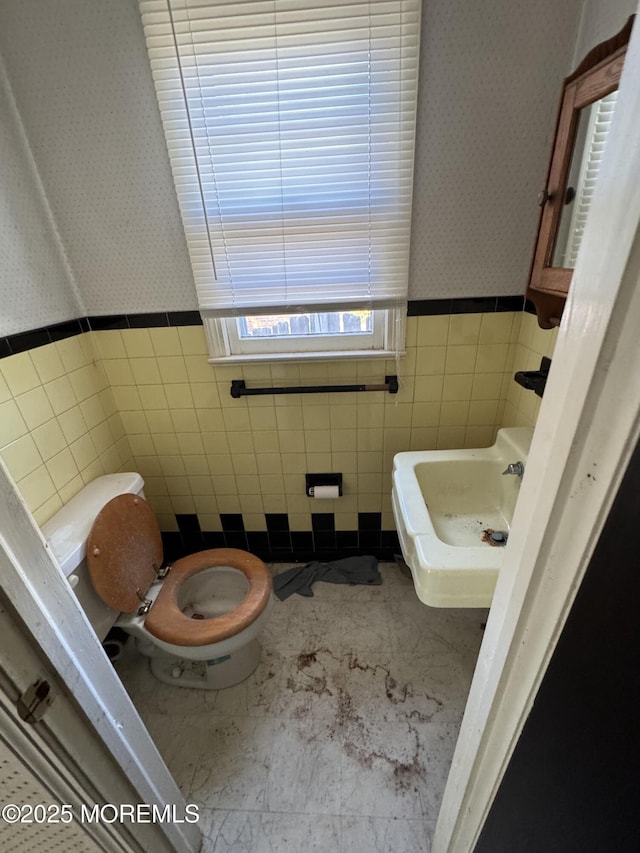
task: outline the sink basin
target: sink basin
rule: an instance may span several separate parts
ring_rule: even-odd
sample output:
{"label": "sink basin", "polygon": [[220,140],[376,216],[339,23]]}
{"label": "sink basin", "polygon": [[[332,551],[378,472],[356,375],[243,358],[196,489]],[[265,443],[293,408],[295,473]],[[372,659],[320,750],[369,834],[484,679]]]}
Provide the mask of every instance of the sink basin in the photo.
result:
{"label": "sink basin", "polygon": [[521,481],[517,474],[502,475],[508,465],[519,461],[526,463],[532,432],[531,428],[518,427],[499,429],[495,444],[488,448],[405,452],[394,456],[392,505],[404,559],[411,570],[417,595],[426,604],[437,607],[488,607],[491,603],[508,536]]}

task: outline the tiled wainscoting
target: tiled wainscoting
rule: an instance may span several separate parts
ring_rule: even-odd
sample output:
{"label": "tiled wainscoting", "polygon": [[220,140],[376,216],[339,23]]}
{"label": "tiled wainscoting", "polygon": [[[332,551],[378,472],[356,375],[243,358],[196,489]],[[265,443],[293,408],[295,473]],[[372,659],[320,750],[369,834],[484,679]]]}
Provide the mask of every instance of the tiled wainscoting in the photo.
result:
{"label": "tiled wainscoting", "polygon": [[197,514],[180,514],[176,516],[179,530],[175,532],[162,532],[165,556],[169,561],[206,548],[232,547],[250,551],[267,561],[289,560],[303,563],[313,559],[327,561],[362,553],[372,554],[381,559],[392,559],[401,553],[396,529],[382,530],[382,513],[357,513],[357,530],[336,530],[335,513],[311,513],[311,530],[291,530],[287,513],[265,513],[266,530],[245,530],[243,514],[220,513],[221,531],[201,531]]}
{"label": "tiled wainscoting", "polygon": [[[551,355],[556,333],[539,330],[534,316],[498,300],[410,304],[405,356],[395,361],[350,361],[215,367],[208,363],[204,331],[195,312],[85,319],[1,340],[0,356],[0,453],[40,525],[87,482],[99,474],[134,468],[144,476],[146,495],[157,514],[170,551],[219,544],[247,547],[273,559],[303,558],[310,553],[348,553],[362,549],[388,557],[397,549],[390,500],[393,454],[403,450],[491,445],[499,426],[534,424],[540,400],[513,383],[513,371],[538,367],[541,355]],[[231,379],[244,379],[248,386],[288,384],[344,384],[381,381],[388,374],[399,375],[399,394],[386,392],[230,397]],[[334,500],[312,500],[305,495],[305,472],[342,472],[344,496]]]}

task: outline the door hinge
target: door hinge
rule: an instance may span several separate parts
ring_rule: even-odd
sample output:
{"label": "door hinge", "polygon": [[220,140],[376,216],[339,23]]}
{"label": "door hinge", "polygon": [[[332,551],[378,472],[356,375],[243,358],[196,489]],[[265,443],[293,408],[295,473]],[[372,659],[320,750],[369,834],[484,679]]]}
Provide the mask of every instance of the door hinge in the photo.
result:
{"label": "door hinge", "polygon": [[17,699],[17,710],[20,717],[26,722],[32,724],[38,722],[52,703],[53,699],[50,683],[42,678],[33,684]]}

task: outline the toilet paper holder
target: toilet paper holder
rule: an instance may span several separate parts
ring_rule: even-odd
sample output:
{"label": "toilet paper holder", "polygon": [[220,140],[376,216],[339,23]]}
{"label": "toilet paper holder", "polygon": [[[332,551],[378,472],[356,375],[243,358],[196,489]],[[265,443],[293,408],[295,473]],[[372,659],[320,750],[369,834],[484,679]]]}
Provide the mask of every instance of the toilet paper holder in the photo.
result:
{"label": "toilet paper holder", "polygon": [[308,497],[314,497],[314,490],[316,486],[338,486],[338,496],[343,496],[343,488],[342,484],[343,478],[342,473],[305,473],[305,480],[306,486],[305,490]]}

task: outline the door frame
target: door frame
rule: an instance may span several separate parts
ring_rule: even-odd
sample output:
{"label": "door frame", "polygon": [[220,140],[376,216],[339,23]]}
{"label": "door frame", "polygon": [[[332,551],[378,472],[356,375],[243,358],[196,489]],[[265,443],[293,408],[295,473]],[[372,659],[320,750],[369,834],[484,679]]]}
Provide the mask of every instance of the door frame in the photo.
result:
{"label": "door frame", "polygon": [[[137,712],[71,588],[54,558],[48,545],[4,464],[0,458],[0,587],[4,600],[20,618],[25,635],[58,684],[75,700],[89,724],[85,733],[110,754],[120,773],[120,785],[110,790],[119,794],[121,803],[130,803],[132,787],[139,802],[164,808],[166,804],[175,805],[177,815],[184,814],[184,799]],[[197,823],[158,823],[148,825],[157,831],[155,848],[180,853],[197,853],[202,838]],[[85,775],[96,783],[104,772],[104,761],[95,750],[83,765]],[[17,650],[4,649],[2,669],[7,668],[10,654],[20,654]]]}
{"label": "door frame", "polygon": [[636,27],[629,45],[613,127],[565,311],[513,521],[512,531],[494,596],[434,836],[433,853],[469,853],[473,850],[527,717],[640,434],[640,145],[631,140],[640,140],[640,28]]}

